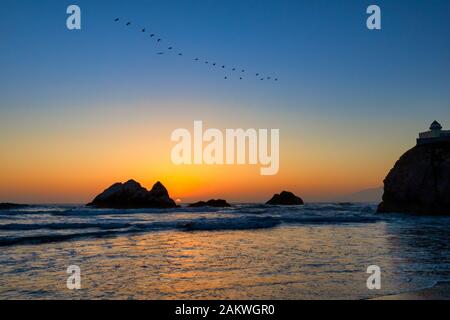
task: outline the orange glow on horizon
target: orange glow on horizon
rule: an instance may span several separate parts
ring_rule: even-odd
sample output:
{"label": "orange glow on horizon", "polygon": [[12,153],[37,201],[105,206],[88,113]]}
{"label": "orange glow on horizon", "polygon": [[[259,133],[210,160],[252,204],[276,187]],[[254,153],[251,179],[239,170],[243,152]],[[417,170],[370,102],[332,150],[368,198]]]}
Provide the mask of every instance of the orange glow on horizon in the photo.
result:
{"label": "orange glow on horizon", "polygon": [[[180,114],[175,118],[155,119],[139,106],[133,115],[113,109],[107,122],[103,118],[103,114],[97,110],[94,117],[89,111],[75,115],[88,122],[47,125],[47,119],[41,119],[37,116],[34,122],[22,123],[13,118],[9,123],[21,123],[14,126],[7,124],[0,129],[0,148],[7,151],[0,159],[1,176],[0,185],[0,202],[57,203],[85,203],[90,201],[99,193],[114,183],[134,179],[149,189],[158,180],[165,185],[173,199],[182,199],[183,203],[214,198],[223,198],[231,202],[266,201],[275,193],[287,190],[294,192],[306,200],[319,200],[368,188],[381,186],[383,179],[398,157],[406,149],[397,141],[384,141],[382,135],[375,141],[381,148],[366,143],[364,136],[353,135],[333,136],[333,128],[313,122],[317,131],[309,130],[288,121],[280,130],[280,170],[276,176],[260,176],[260,165],[173,165],[170,158],[170,150],[176,144],[170,141],[170,133],[178,127],[192,128],[192,120],[182,120],[186,115]],[[217,127],[222,121],[226,124],[235,123],[228,119],[217,116],[205,122],[207,127]],[[235,124],[234,128],[258,127],[243,114],[241,121]],[[270,128],[268,119],[261,122],[259,128]],[[67,118],[76,116],[62,112]],[[193,113],[202,115],[192,106]],[[205,107],[201,106],[199,110],[204,111]]]}

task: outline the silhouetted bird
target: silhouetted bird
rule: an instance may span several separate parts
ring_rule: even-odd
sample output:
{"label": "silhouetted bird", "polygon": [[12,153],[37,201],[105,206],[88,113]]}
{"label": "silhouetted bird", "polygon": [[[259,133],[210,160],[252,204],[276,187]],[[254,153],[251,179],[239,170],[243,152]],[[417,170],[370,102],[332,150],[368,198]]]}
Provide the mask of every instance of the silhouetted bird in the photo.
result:
{"label": "silhouetted bird", "polygon": [[200,59],[196,58],[193,60],[197,61]]}
{"label": "silhouetted bird", "polygon": [[235,71],[237,69],[233,68],[232,67],[232,71]]}
{"label": "silhouetted bird", "polygon": [[158,41],[156,42],[159,42],[163,39],[160,38],[156,40]]}
{"label": "silhouetted bird", "polygon": [[156,35],[154,34],[150,34],[150,37],[154,37]]}
{"label": "silhouetted bird", "polygon": [[266,78],[269,80],[272,78],[270,76]]}
{"label": "silhouetted bird", "polygon": [[208,64],[208,61],[205,61],[205,64]]}
{"label": "silhouetted bird", "polygon": [[160,55],[164,54],[164,52],[159,52],[156,54]]}
{"label": "silhouetted bird", "polygon": [[182,53],[177,54],[180,56],[182,56]]}
{"label": "silhouetted bird", "polygon": [[172,47],[168,47],[168,50],[172,50]]}
{"label": "silhouetted bird", "polygon": [[245,69],[242,69],[241,72],[245,72]]}
{"label": "silhouetted bird", "polygon": [[147,30],[144,28],[143,27],[142,32],[145,32]]}
{"label": "silhouetted bird", "polygon": [[273,80],[278,81],[278,79],[276,78]]}
{"label": "silhouetted bird", "polygon": [[259,76],[259,73],[256,73],[256,76]]}
{"label": "silhouetted bird", "polygon": [[224,64],[223,66],[222,64],[222,68],[225,68]]}
{"label": "silhouetted bird", "polygon": [[213,63],[213,66],[216,66],[216,63]]}
{"label": "silhouetted bird", "polygon": [[264,80],[264,78],[259,79],[262,80]]}
{"label": "silhouetted bird", "polygon": [[224,79],[227,79],[227,76],[225,76]]}
{"label": "silhouetted bird", "polygon": [[244,78],[240,77],[240,81],[241,80]]}
{"label": "silhouetted bird", "polygon": [[128,22],[127,21],[126,26],[129,26],[131,23],[132,22]]}
{"label": "silhouetted bird", "polygon": [[118,22],[119,20],[119,18],[117,18],[113,21]]}

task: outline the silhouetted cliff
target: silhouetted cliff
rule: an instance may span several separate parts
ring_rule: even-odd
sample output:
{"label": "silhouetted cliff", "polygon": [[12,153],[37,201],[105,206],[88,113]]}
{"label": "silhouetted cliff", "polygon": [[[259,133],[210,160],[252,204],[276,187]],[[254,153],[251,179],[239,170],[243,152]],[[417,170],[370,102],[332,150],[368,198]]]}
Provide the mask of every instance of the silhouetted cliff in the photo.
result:
{"label": "silhouetted cliff", "polygon": [[399,212],[438,215],[450,214],[450,141],[440,142],[418,145],[411,149],[401,156],[384,180],[384,191],[383,200],[378,207],[378,212]]}

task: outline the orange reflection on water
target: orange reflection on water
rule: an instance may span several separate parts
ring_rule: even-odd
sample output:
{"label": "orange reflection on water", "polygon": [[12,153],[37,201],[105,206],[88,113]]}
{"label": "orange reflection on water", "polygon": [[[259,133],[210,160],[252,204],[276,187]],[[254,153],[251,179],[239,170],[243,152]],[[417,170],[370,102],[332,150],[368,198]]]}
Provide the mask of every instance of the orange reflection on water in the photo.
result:
{"label": "orange reflection on water", "polygon": [[[156,232],[139,235],[46,244],[37,246],[18,246],[5,248],[4,255],[17,260],[2,267],[5,275],[0,278],[0,297],[21,297],[74,299],[128,299],[274,299],[343,298],[373,294],[367,292],[365,266],[372,263],[370,256],[376,257],[387,278],[392,265],[383,224],[372,224],[359,227],[343,226],[336,227],[324,226],[282,227],[270,229],[245,231],[187,232],[174,231]],[[66,288],[66,267],[73,264],[80,266],[82,274],[82,290],[72,292]],[[393,281],[383,287],[386,292],[397,283]]]}

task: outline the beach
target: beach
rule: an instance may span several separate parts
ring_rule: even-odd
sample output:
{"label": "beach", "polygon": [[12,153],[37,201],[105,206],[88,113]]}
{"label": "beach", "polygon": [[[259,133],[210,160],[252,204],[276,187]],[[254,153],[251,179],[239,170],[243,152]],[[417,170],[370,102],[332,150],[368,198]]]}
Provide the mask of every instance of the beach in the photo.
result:
{"label": "beach", "polygon": [[375,298],[372,300],[450,300],[450,282],[440,282],[432,287],[414,291],[391,295]]}

